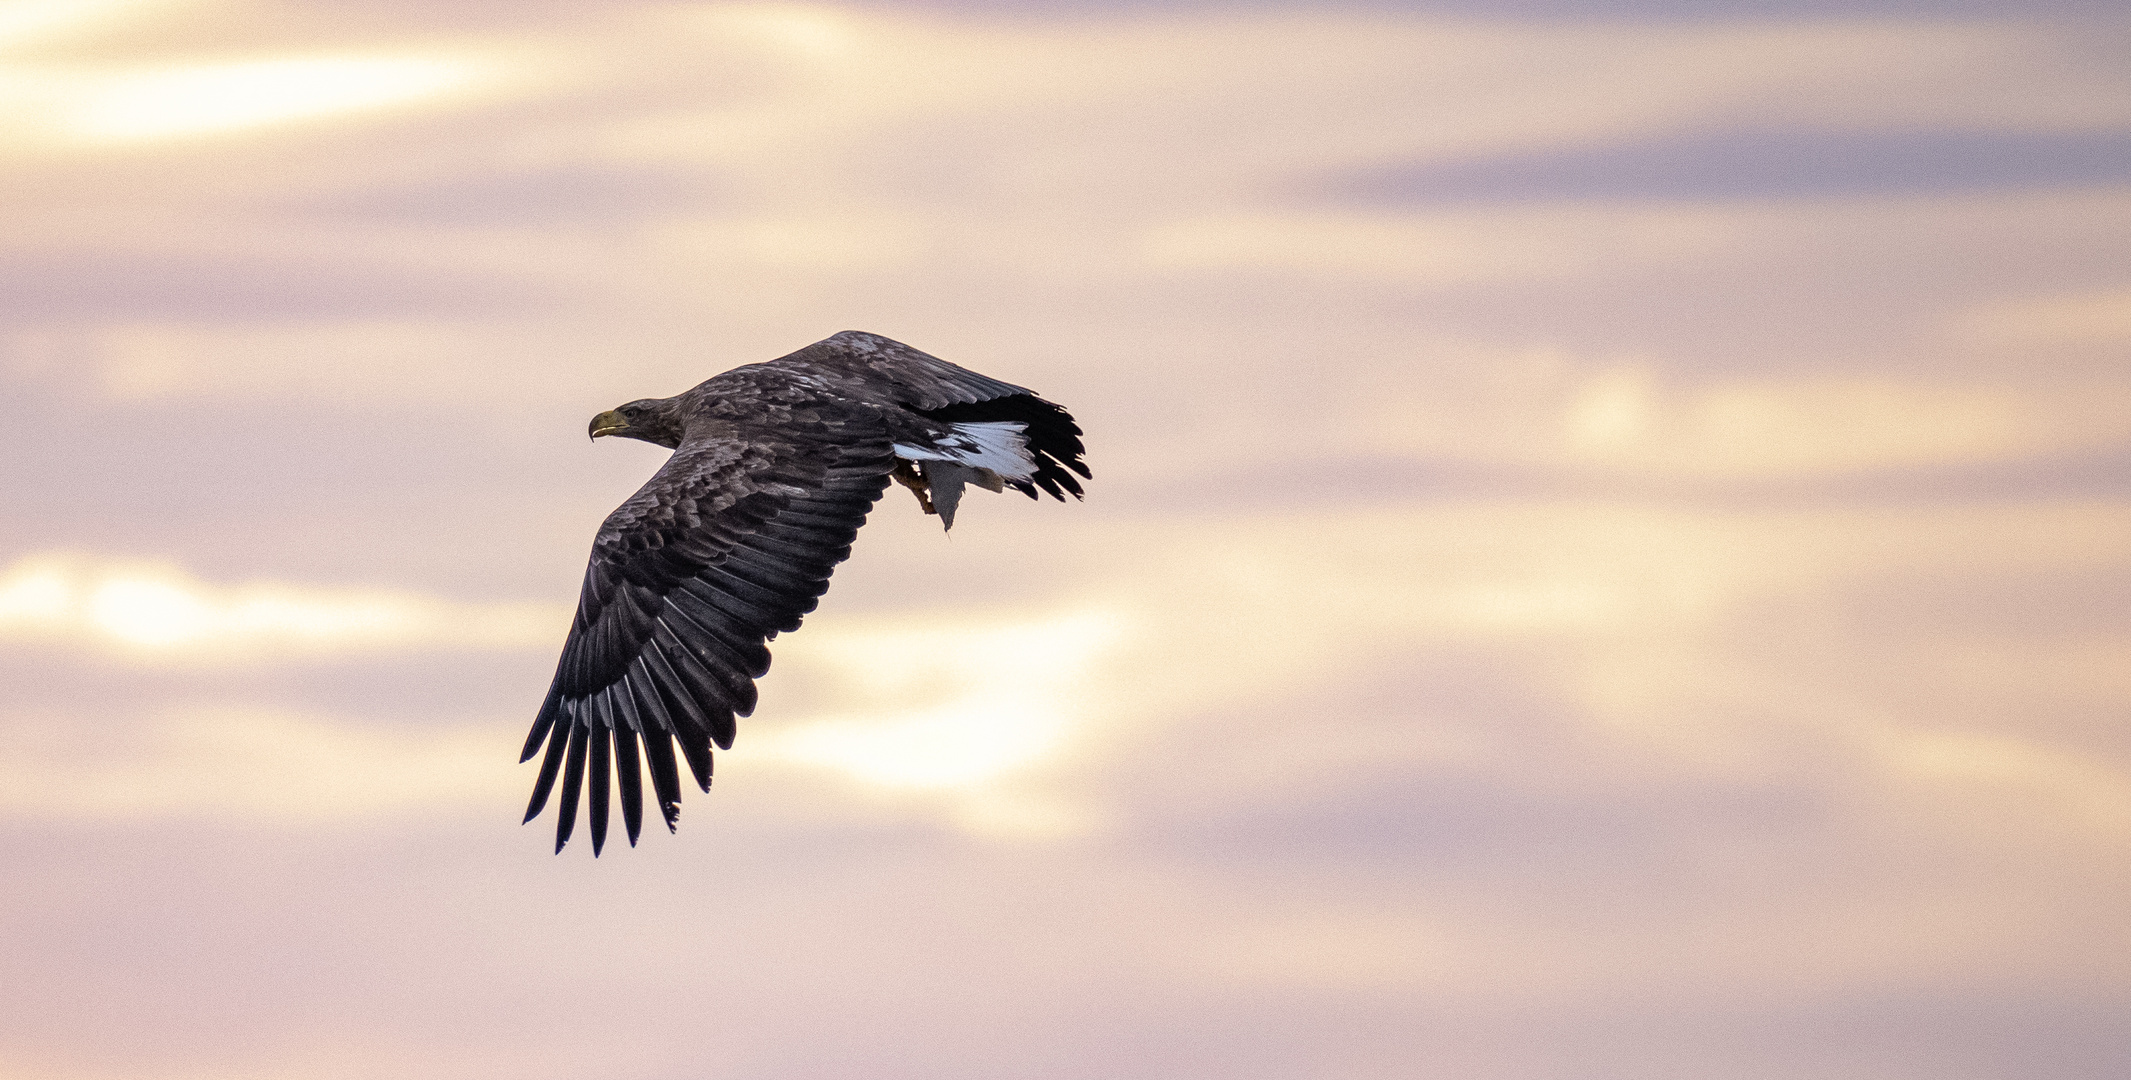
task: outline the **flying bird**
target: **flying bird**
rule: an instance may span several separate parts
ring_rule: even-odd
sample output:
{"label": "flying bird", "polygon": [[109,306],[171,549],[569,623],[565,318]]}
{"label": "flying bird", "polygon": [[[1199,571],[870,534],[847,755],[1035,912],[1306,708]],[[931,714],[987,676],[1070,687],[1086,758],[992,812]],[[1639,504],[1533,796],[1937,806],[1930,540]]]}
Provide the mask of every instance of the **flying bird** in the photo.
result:
{"label": "flying bird", "polygon": [[669,831],[676,829],[681,795],[674,745],[705,793],[712,783],[713,749],[730,749],[737,716],[750,715],[771,660],[765,642],[799,627],[891,478],[912,490],[923,510],[951,528],[966,485],[1081,498],[1079,478],[1090,478],[1079,428],[1066,410],[1021,387],[986,377],[879,335],[848,330],[777,359],[732,369],[674,397],[633,401],[593,417],[589,435],[635,438],[675,451],[650,480],[606,519],[596,536],[576,612],[551,685],[524,746],[521,763],[546,748],[525,818],[537,817],[561,777],[555,851],[571,839],[584,780],[590,775],[588,818],[595,857],[606,842],[610,782],[617,788],[629,842],[640,837],[644,771]]}

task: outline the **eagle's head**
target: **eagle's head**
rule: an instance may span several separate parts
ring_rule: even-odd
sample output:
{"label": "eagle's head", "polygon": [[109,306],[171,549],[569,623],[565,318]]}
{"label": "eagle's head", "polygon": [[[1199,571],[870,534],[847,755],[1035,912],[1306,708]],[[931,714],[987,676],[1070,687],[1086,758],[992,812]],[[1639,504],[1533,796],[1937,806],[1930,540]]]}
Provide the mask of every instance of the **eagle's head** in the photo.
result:
{"label": "eagle's head", "polygon": [[589,425],[590,438],[616,435],[645,441],[671,449],[678,448],[684,434],[677,399],[641,399],[595,415]]}

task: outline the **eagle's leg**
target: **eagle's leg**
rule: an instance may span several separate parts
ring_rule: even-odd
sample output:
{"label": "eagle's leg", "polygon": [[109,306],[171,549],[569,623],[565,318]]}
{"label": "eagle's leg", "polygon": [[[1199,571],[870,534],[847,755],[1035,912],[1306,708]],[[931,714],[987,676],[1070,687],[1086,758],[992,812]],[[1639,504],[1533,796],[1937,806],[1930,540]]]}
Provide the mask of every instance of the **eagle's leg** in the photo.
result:
{"label": "eagle's leg", "polygon": [[912,490],[926,515],[934,515],[938,512],[931,499],[929,482],[909,461],[898,458],[891,474],[893,479]]}

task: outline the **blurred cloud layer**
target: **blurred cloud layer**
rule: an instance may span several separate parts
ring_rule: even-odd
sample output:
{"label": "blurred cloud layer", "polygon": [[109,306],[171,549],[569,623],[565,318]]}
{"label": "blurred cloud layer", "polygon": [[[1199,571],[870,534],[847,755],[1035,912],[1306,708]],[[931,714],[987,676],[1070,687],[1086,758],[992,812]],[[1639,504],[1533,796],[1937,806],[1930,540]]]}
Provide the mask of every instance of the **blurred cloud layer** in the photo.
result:
{"label": "blurred cloud layer", "polygon": [[[16,425],[0,529],[0,779],[1,1077],[50,1080],[132,1077],[1873,1077],[2114,1077],[2131,1053],[2131,289],[2131,26],[2102,5],[1693,8],[1676,5],[459,4],[17,0],[0,4],[0,374]],[[891,492],[805,631],[779,642],[761,706],[674,838],[559,858],[515,819],[531,775],[512,760],[551,670],[594,528],[661,460],[654,447],[583,444],[587,416],[854,327],[885,333],[1067,403],[1087,428],[1096,477],[1086,504],[970,503],[951,540]]]}

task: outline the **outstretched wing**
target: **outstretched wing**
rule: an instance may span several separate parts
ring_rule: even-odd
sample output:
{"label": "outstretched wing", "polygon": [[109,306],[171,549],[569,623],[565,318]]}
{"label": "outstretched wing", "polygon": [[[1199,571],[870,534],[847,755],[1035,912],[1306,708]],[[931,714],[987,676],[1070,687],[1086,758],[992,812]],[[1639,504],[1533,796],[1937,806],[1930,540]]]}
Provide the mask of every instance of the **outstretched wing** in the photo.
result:
{"label": "outstretched wing", "polygon": [[1066,492],[1080,498],[1084,490],[1072,474],[1091,479],[1092,474],[1083,460],[1082,432],[1068,411],[1025,388],[984,376],[887,337],[862,331],[843,331],[760,367],[797,369],[813,376],[836,376],[860,398],[896,403],[944,424],[1019,422],[1037,470],[1028,481],[1006,480],[1008,484],[1036,499],[1038,487],[1063,502]]}
{"label": "outstretched wing", "polygon": [[550,690],[529,735],[520,761],[547,747],[525,819],[530,822],[544,807],[558,775],[563,778],[555,844],[558,853],[572,835],[583,780],[590,775],[589,820],[595,854],[603,847],[608,819],[610,777],[617,782],[629,841],[635,844],[642,826],[640,746],[668,830],[676,825],[680,798],[675,742],[703,791],[712,783],[712,746],[730,748],[736,716],[748,715],[757,701],[754,681],[769,670],[768,638],[797,628],[824,593],[833,567],[847,557],[856,532],[887,483],[895,461],[883,432],[749,432],[742,429],[684,444],[650,481],[608,518],[596,538],[576,614]]}

